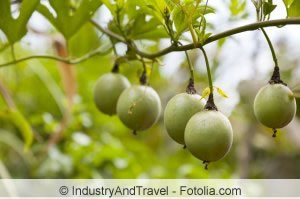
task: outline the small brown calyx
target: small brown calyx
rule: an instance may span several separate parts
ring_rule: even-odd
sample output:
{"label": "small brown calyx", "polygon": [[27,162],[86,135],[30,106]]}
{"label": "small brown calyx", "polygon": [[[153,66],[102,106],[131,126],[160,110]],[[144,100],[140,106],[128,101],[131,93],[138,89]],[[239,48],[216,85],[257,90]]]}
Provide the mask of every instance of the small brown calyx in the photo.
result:
{"label": "small brown calyx", "polygon": [[278,66],[275,66],[274,69],[272,76],[269,82],[271,84],[282,84],[286,86],[288,85],[282,81],[280,77],[280,70]]}
{"label": "small brown calyx", "polygon": [[140,84],[142,85],[146,85],[147,83],[147,77],[145,69],[142,74],[142,76],[141,74],[139,81],[140,79]]}
{"label": "small brown calyx", "polygon": [[119,64],[117,63],[115,63],[113,67],[111,72],[114,73],[119,73]]}
{"label": "small brown calyx", "polygon": [[134,131],[132,132],[134,136],[137,136],[137,131],[136,130],[132,130]]}
{"label": "small brown calyx", "polygon": [[277,129],[275,128],[271,129],[273,130],[273,134],[272,137],[275,138],[276,138],[277,134]]}
{"label": "small brown calyx", "polygon": [[204,109],[209,110],[211,110],[218,111],[218,110],[214,102],[214,98],[212,93],[210,93],[209,97],[205,106]]}
{"label": "small brown calyx", "polygon": [[203,161],[204,166],[205,170],[208,170],[209,161]]}
{"label": "small brown calyx", "polygon": [[189,83],[186,89],[186,93],[191,94],[197,94],[197,92],[194,86],[194,80],[195,79],[191,78],[189,79]]}

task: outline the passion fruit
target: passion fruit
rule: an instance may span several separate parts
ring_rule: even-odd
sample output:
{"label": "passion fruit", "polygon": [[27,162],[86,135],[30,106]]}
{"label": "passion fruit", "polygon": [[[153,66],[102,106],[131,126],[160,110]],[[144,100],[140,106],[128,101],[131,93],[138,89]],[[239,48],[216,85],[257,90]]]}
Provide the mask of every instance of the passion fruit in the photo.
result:
{"label": "passion fruit", "polygon": [[159,96],[153,88],[146,86],[133,86],[124,90],[119,99],[117,105],[117,114],[122,122],[129,128],[134,130],[134,132],[148,129],[155,124],[159,117],[161,110],[161,102]]}
{"label": "passion fruit", "polygon": [[130,87],[130,83],[126,77],[120,74],[114,73],[109,73],[102,76],[97,80],[96,85],[94,91],[94,101],[96,105],[97,108],[102,112],[109,115],[113,115],[116,114],[116,107],[118,99],[121,94],[125,89]]}
{"label": "passion fruit", "polygon": [[233,133],[231,125],[229,120],[221,112],[213,110],[205,110],[195,114],[188,122],[185,131],[184,137],[187,148],[193,155],[207,164],[207,163],[219,160],[223,158],[229,151],[231,147],[233,139]]}
{"label": "passion fruit", "polygon": [[168,103],[165,109],[164,114],[164,123],[167,131],[170,137],[175,141],[180,144],[185,144],[184,139],[184,133],[186,125],[192,116],[198,112],[202,111],[204,108],[204,104],[201,99],[201,96],[200,96],[196,94],[180,93],[182,94],[178,94],[171,99]]}
{"label": "passion fruit", "polygon": [[279,84],[269,84],[260,89],[255,98],[254,103],[254,112],[257,119],[264,125],[270,128],[276,129],[277,128],[281,128],[285,126],[291,122],[294,117],[296,113],[296,101],[293,96],[293,92],[286,86],[282,84],[278,83]]}

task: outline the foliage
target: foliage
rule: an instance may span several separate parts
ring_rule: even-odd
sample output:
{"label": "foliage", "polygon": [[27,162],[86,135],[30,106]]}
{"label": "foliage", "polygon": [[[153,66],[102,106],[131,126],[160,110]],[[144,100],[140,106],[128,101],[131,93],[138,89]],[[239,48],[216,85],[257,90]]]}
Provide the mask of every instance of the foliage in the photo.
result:
{"label": "foliage", "polygon": [[2,0],[4,1],[0,1],[0,28],[5,34],[10,43],[12,44],[18,41],[26,34],[27,30],[26,26],[30,17],[39,3],[39,0],[24,0],[21,5],[20,10],[20,14],[18,18],[14,19],[11,14],[10,4],[10,0]]}
{"label": "foliage", "polygon": [[[165,131],[161,117],[157,125],[135,137],[131,135],[131,131],[124,126],[116,116],[110,117],[99,113],[94,105],[92,96],[94,85],[99,76],[110,71],[115,63],[120,64],[120,72],[126,76],[132,84],[138,84],[140,75],[146,74],[150,84],[159,94],[164,105],[172,96],[185,90],[188,79],[195,79],[197,90],[203,89],[202,97],[206,98],[214,92],[208,87],[206,74],[191,70],[196,62],[195,58],[184,63],[172,81],[163,77],[159,69],[163,60],[160,56],[175,51],[180,51],[187,46],[194,48],[204,45],[213,38],[213,32],[218,32],[212,24],[208,16],[219,17],[218,10],[207,1],[201,0],[52,0],[45,1],[35,0],[24,0],[20,3],[7,0],[0,0],[0,28],[6,39],[0,35],[0,84],[10,92],[5,93],[0,89],[3,97],[0,101],[0,158],[14,178],[228,178],[237,176],[240,161],[239,148],[244,138],[238,138],[234,141],[233,152],[221,162],[210,166],[211,171],[206,172],[201,164],[187,152],[170,140]],[[272,0],[252,0],[256,9],[251,11],[247,10],[248,0],[231,0],[226,6],[232,20],[249,17],[248,12],[256,12],[258,21],[268,21],[277,7]],[[241,132],[253,131],[253,134],[263,130],[263,137],[269,131],[257,126],[249,107],[249,102],[245,103],[252,93],[243,96],[232,115],[233,126],[245,125]],[[281,133],[279,139],[283,146],[277,147],[268,140],[271,150],[258,147],[252,150],[264,157],[254,161],[262,161],[266,156],[271,158],[275,154],[285,154],[292,151],[294,156],[285,158],[295,159],[299,154]],[[43,56],[43,60],[35,57],[39,52],[25,45],[30,39],[46,38],[50,45],[42,44],[48,56]],[[53,27],[50,31],[40,32],[32,28],[31,18],[35,17],[34,13],[42,15]],[[298,0],[283,0],[289,18],[300,16],[300,5]],[[93,51],[111,48],[115,50],[114,54],[103,56],[90,56]],[[247,177],[271,177],[264,175],[264,169],[254,167]],[[214,86],[215,93],[224,100],[228,97],[226,89]],[[98,20],[107,9],[111,15],[106,27]],[[161,41],[170,40],[169,51],[159,54]],[[224,49],[228,40],[226,35],[218,40],[217,51]],[[215,75],[221,61],[215,58],[212,67],[212,75]],[[8,93],[16,107],[10,107],[5,97]],[[69,60],[85,58],[75,65]],[[18,57],[25,57],[27,61],[18,61]],[[10,63],[11,67],[5,67],[6,63]],[[257,162],[258,167],[263,162]]]}

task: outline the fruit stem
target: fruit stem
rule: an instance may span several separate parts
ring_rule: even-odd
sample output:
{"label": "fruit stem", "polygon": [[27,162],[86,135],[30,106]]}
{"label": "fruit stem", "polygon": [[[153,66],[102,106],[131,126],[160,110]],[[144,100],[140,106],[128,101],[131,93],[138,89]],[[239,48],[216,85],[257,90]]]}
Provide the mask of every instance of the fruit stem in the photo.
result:
{"label": "fruit stem", "polygon": [[205,49],[201,46],[199,47],[203,54],[205,59],[206,66],[207,72],[209,83],[210,92],[208,100],[205,106],[205,109],[208,110],[216,110],[216,111],[218,110],[214,102],[213,91],[214,87],[213,86],[211,73],[208,59]]}
{"label": "fruit stem", "polygon": [[111,72],[114,73],[118,73],[119,71],[119,64],[117,63],[115,63],[113,67]]}
{"label": "fruit stem", "polygon": [[262,26],[261,29],[267,41],[270,48],[275,65],[274,69],[273,74],[270,81],[268,82],[271,84],[282,84],[286,86],[288,85],[284,83],[280,78],[280,72],[278,63],[278,59],[277,59],[275,51],[271,41],[267,33]]}
{"label": "fruit stem", "polygon": [[276,128],[271,129],[273,130],[273,134],[272,137],[275,138],[276,138],[277,130]]}
{"label": "fruit stem", "polygon": [[205,49],[201,46],[199,47],[203,54],[205,59],[206,66],[207,72],[209,83],[210,92],[212,95],[213,91],[213,86],[211,74],[209,63],[207,55]]}
{"label": "fruit stem", "polygon": [[189,56],[187,51],[185,51],[186,58],[188,63],[190,74],[190,78],[189,83],[187,87],[186,92],[189,94],[196,94],[197,92],[194,86],[194,76],[193,67]]}
{"label": "fruit stem", "polygon": [[271,51],[272,55],[275,65],[275,67],[276,67],[280,66],[278,64],[278,62],[274,48],[270,39],[268,35],[262,26],[261,29],[267,41]]}
{"label": "fruit stem", "polygon": [[183,149],[186,149],[187,147],[184,143]]}

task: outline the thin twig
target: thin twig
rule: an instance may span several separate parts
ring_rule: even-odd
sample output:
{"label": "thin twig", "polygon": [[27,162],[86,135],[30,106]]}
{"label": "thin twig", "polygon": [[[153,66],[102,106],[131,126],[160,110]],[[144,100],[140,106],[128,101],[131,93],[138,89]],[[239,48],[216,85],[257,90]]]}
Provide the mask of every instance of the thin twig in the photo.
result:
{"label": "thin twig", "polygon": [[54,56],[42,55],[35,55],[22,58],[16,59],[15,61],[11,61],[6,63],[0,64],[0,67],[3,67],[19,63],[30,60],[35,59],[45,59],[57,61],[62,62],[68,64],[78,64],[87,60],[93,57],[102,55],[102,56],[107,54],[111,52],[111,48],[109,48],[109,49],[105,51],[101,51],[97,50],[89,54],[77,59],[72,60]]}

